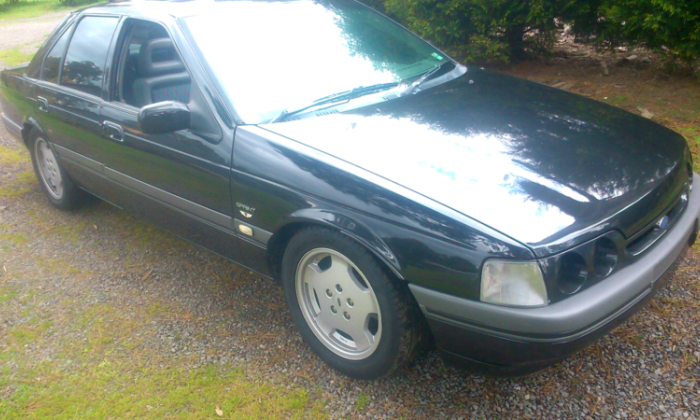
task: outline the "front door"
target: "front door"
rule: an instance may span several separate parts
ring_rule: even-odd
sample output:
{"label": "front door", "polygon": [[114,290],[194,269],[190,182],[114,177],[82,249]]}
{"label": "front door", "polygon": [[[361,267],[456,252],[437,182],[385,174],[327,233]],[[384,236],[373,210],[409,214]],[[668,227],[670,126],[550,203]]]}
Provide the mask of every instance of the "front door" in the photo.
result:
{"label": "front door", "polygon": [[[104,129],[100,147],[107,177],[124,187],[127,207],[169,230],[228,258],[239,261],[238,240],[233,233],[230,193],[230,171],[233,140],[227,129],[223,130],[187,69],[167,31],[158,23],[129,18],[123,25],[115,58],[112,98],[101,106],[101,118]],[[141,132],[138,122],[138,114],[141,107],[163,101],[175,101],[187,104],[192,112],[191,129],[160,135],[149,135]]]}

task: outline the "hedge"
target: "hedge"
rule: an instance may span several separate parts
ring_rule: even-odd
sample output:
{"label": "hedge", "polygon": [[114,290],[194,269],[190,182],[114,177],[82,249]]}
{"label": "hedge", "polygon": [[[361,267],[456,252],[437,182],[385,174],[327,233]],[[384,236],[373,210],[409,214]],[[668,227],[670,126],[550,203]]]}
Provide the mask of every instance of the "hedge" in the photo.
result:
{"label": "hedge", "polygon": [[451,52],[473,61],[506,61],[523,57],[526,53],[538,53],[550,50],[557,26],[568,25],[579,41],[588,42],[610,47],[621,44],[634,46],[641,45],[690,63],[700,57],[700,0],[441,0],[362,0],[367,4],[386,13],[417,33]]}

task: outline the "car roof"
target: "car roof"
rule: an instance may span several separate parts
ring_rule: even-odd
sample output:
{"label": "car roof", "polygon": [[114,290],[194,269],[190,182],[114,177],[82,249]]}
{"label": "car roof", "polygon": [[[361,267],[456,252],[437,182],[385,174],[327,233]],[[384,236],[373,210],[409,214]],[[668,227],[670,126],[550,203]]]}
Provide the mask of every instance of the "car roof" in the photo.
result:
{"label": "car roof", "polygon": [[[150,17],[154,18],[171,16],[176,18],[197,15],[213,13],[228,7],[232,3],[237,3],[234,1],[194,0],[187,1],[177,0],[170,1],[146,0],[135,0],[137,1],[120,2],[88,7],[74,12],[80,14],[87,13],[110,14],[117,14],[136,17]],[[287,3],[291,0],[261,0],[270,3]]]}

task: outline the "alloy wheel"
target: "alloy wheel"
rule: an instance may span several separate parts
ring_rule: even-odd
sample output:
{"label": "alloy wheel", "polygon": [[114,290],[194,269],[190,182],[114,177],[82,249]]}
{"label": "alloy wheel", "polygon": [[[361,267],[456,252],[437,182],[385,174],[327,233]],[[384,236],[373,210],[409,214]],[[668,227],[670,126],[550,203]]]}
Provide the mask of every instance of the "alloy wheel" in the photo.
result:
{"label": "alloy wheel", "polygon": [[367,358],[376,350],[381,338],[381,313],[376,296],[365,276],[347,257],[331,249],[325,248],[317,248],[308,252],[301,258],[296,271],[295,286],[297,298],[304,318],[315,335],[326,347],[339,356],[351,360],[361,360]]}
{"label": "alloy wheel", "polygon": [[54,154],[44,139],[40,137],[37,137],[34,144],[35,150],[35,157],[41,180],[49,194],[56,200],[60,200],[63,195],[63,182],[60,170]]}

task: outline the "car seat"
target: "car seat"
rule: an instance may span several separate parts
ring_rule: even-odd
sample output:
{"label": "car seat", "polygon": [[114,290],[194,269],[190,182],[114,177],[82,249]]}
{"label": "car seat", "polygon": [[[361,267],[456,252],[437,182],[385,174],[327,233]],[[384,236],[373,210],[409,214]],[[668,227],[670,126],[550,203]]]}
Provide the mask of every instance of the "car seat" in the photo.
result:
{"label": "car seat", "polygon": [[139,73],[139,78],[134,81],[134,95],[137,108],[154,103],[165,101],[175,101],[185,103],[189,103],[190,87],[190,78],[174,47],[173,42],[168,38],[155,38],[147,41],[141,45],[138,61]]}

